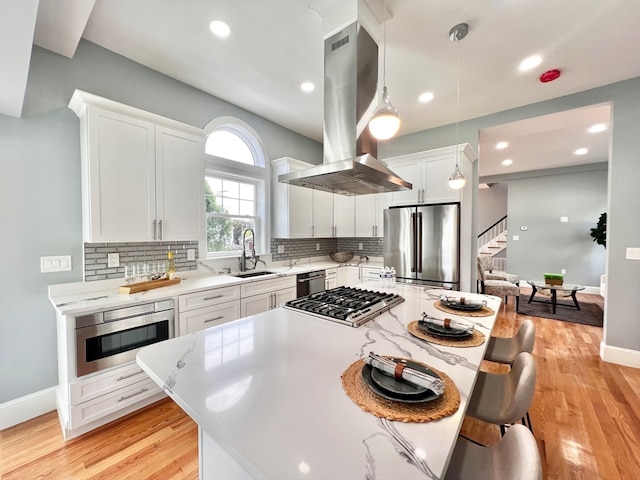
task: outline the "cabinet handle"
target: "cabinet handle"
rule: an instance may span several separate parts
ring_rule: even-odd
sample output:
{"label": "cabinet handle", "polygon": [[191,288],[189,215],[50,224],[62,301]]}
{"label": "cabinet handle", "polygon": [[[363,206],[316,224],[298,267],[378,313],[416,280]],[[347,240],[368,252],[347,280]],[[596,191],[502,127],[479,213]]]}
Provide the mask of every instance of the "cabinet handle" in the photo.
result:
{"label": "cabinet handle", "polygon": [[156,240],[156,220],[154,219],[152,223],[152,239],[155,240]]}
{"label": "cabinet handle", "polygon": [[212,296],[208,297],[206,297],[202,300],[207,301],[224,297],[224,295],[223,294],[220,294]]}
{"label": "cabinet handle", "polygon": [[159,240],[162,240],[163,238],[163,220],[159,220],[158,222],[159,228]]}
{"label": "cabinet handle", "polygon": [[204,323],[207,323],[219,320],[224,318],[224,316],[223,315],[210,319],[205,320]]}
{"label": "cabinet handle", "polygon": [[121,402],[148,391],[148,388],[142,388],[141,390],[137,392],[130,395],[120,397],[118,401],[119,402]]}
{"label": "cabinet handle", "polygon": [[141,370],[137,370],[139,371],[126,375],[125,375],[118,377],[116,381],[121,381],[130,378],[139,374],[143,371]]}

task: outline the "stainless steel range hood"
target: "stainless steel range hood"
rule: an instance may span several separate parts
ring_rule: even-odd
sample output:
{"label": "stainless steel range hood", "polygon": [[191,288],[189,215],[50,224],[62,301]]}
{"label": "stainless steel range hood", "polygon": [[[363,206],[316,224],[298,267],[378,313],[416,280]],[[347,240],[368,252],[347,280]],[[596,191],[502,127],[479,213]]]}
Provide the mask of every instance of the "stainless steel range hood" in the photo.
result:
{"label": "stainless steel range hood", "polygon": [[412,184],[399,177],[382,162],[376,159],[377,151],[377,142],[366,127],[372,111],[376,106],[378,67],[378,46],[360,22],[354,22],[325,40],[324,124],[323,165],[278,176],[279,182],[345,195],[362,195],[412,189]]}

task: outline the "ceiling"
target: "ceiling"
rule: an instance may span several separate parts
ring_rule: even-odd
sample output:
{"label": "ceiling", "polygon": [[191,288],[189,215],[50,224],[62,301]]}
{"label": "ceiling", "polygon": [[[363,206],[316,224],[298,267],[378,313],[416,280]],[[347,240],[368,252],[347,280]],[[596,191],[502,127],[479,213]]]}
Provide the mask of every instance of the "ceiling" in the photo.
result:
{"label": "ceiling", "polygon": [[[35,44],[71,58],[81,37],[315,140],[322,141],[323,81],[323,15],[354,0],[47,0],[2,0],[2,25],[25,25],[3,34],[0,50],[3,67],[9,65],[14,78],[0,77],[2,113],[19,116],[26,87],[25,45]],[[399,110],[403,123],[399,135],[403,135],[565,95],[640,76],[640,0],[558,0],[552,1],[530,0],[386,0],[386,7],[392,17],[386,23],[386,82],[392,102]],[[609,124],[609,109],[600,107],[548,118],[534,119],[481,131],[481,176],[508,173],[500,163],[507,151],[494,156],[491,142],[498,139],[510,141],[511,171],[561,166],[577,162],[571,152],[586,142],[584,131],[590,122]],[[578,163],[607,161],[608,134],[589,136],[590,150]],[[231,35],[223,40],[212,35],[207,25],[214,19],[223,19],[231,28]],[[469,23],[469,35],[457,44],[448,39],[449,28],[461,22]],[[543,57],[542,65],[527,73],[518,72],[519,61],[535,53]],[[541,73],[556,68],[562,72],[559,80],[543,84],[537,80]],[[432,91],[435,99],[422,105],[416,99],[424,91]],[[311,94],[300,91],[301,82],[311,81],[317,86]],[[12,81],[11,99],[20,101],[7,108],[8,82]],[[383,0],[365,0],[379,12]],[[455,112],[459,77],[459,114]],[[12,36],[11,48],[6,47],[7,34]],[[536,148],[546,146],[543,156]],[[549,166],[540,167],[543,157]]]}

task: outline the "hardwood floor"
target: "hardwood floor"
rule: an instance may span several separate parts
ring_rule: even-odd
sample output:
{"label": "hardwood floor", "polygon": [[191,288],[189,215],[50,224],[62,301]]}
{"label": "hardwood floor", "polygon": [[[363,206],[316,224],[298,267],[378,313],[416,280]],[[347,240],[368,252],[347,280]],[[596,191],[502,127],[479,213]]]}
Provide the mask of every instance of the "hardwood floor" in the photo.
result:
{"label": "hardwood floor", "polygon": [[[599,346],[602,336],[601,328],[515,314],[512,304],[501,307],[494,335],[512,336],[524,318],[531,318],[538,329],[534,354],[538,368],[536,393],[530,412],[546,479],[582,479],[630,480],[639,476],[640,467],[640,370],[602,362],[599,357]],[[0,432],[0,478],[4,480],[66,479],[159,479],[194,480],[198,478],[196,425],[171,400],[167,399],[85,435],[67,442],[63,441],[56,413],[50,413]],[[498,428],[467,417],[463,426],[463,434],[490,446],[500,439]],[[593,301],[602,304],[601,296],[579,295],[579,302]],[[483,370],[500,372],[505,368],[485,361]]]}

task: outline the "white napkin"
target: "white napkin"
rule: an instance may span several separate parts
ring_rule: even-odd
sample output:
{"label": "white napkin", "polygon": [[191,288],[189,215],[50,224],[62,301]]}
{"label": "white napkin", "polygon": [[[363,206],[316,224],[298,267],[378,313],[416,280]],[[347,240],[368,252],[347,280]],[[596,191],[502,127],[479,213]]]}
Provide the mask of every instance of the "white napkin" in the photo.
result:
{"label": "white napkin", "polygon": [[460,305],[479,306],[486,306],[487,304],[486,300],[471,300],[464,297],[456,297],[452,296],[442,295],[440,298],[441,301],[445,303],[456,303]]}
{"label": "white napkin", "polygon": [[423,372],[418,371],[402,363],[402,367],[398,368],[397,365],[401,362],[395,362],[394,360],[380,356],[370,352],[368,357],[364,360],[371,366],[392,376],[396,376],[396,370],[400,370],[400,375],[402,379],[413,384],[427,388],[434,392],[435,394],[440,395],[444,392],[445,384],[441,379]]}
{"label": "white napkin", "polygon": [[453,331],[470,333],[474,330],[474,326],[460,320],[448,318],[442,319],[430,316],[423,312],[422,315],[421,323],[433,325],[443,327],[447,329],[451,329]]}

